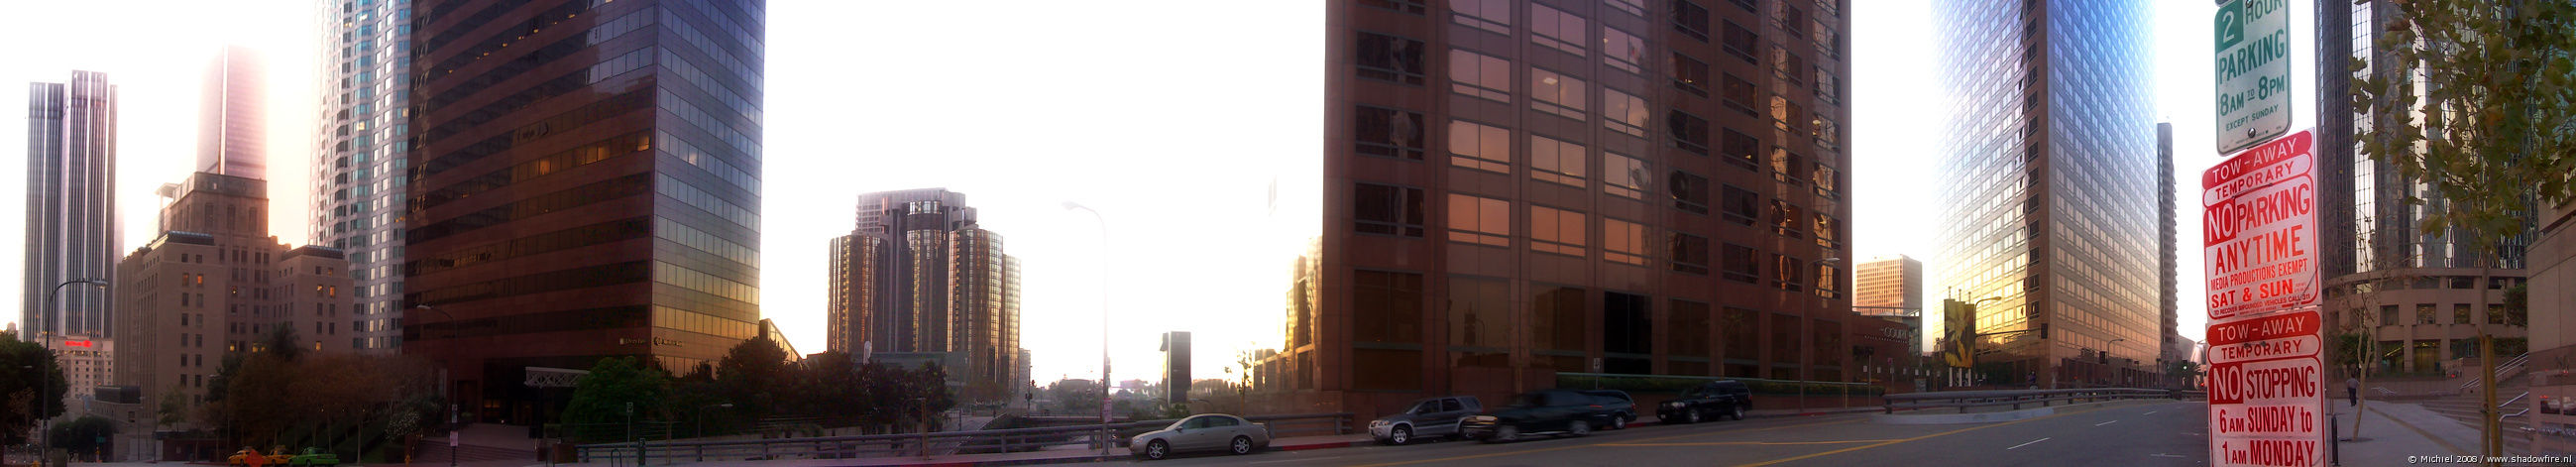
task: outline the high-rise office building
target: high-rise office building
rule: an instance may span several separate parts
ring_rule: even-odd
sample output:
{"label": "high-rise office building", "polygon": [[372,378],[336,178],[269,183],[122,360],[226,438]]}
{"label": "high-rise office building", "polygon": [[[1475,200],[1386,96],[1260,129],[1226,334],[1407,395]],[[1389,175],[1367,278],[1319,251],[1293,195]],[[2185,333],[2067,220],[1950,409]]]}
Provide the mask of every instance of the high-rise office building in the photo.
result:
{"label": "high-rise office building", "polygon": [[829,298],[829,350],[841,350],[856,356],[875,353],[961,353],[967,367],[947,369],[966,380],[966,399],[996,402],[1014,396],[1021,383],[1015,382],[1019,346],[1018,261],[1006,254],[1002,236],[978,226],[975,209],[966,204],[964,194],[941,189],[920,189],[863,194],[859,198],[856,227],[850,235],[832,239],[833,284]]}
{"label": "high-rise office building", "polygon": [[298,347],[311,351],[338,352],[350,350],[355,301],[342,252],[322,246],[289,247],[269,234],[267,181],[200,171],[168,193],[172,200],[160,213],[166,231],[119,262],[120,278],[115,289],[121,312],[115,325],[123,332],[114,355],[116,384],[138,387],[151,402],[169,395],[192,411],[203,403],[227,351],[264,351],[270,336],[282,327],[293,329]]}
{"label": "high-rise office building", "polygon": [[[2434,372],[2455,359],[2475,357],[2479,326],[2501,339],[2518,342],[2528,337],[2525,313],[2503,311],[2504,291],[2525,280],[2525,252],[2538,229],[2527,223],[2524,234],[2504,239],[2493,251],[2476,252],[2464,230],[2425,231],[2426,216],[2446,210],[2447,198],[2431,184],[2403,177],[2398,169],[2361,151],[2373,127],[2412,115],[2381,115],[2353,106],[2351,99],[2317,99],[2316,153],[2319,167],[2320,267],[2328,332],[2352,332],[2374,327],[2379,349],[2400,349],[2373,371]],[[2403,16],[2391,1],[2376,0],[2361,2],[2323,2],[2317,10],[2320,96],[2351,95],[2350,78],[2379,76],[2404,85],[2425,86],[2425,75],[2401,76],[2383,63],[2396,57],[2377,44],[2388,23]],[[2486,284],[2478,284],[2480,275],[2491,276]]]}
{"label": "high-rise office building", "polygon": [[2161,258],[2158,277],[2161,291],[2161,336],[2156,369],[2163,372],[2163,363],[2185,360],[2184,349],[2177,346],[2185,341],[2179,331],[2179,257],[2178,204],[2175,186],[2175,164],[2171,122],[2158,122],[2157,127],[2157,151],[2159,186],[2168,188],[2160,190],[2159,201]]}
{"label": "high-rise office building", "polygon": [[2150,378],[2162,347],[2159,249],[2174,248],[2159,237],[2159,196],[2173,185],[2159,182],[2152,74],[2153,12],[2140,0],[2006,2],[1953,0],[1934,5],[1940,81],[1949,98],[1945,154],[1941,164],[1943,215],[1933,272],[1950,298],[1977,303],[1976,333],[1993,335],[1978,340],[1978,370],[1989,382],[2059,387],[2072,384],[2125,384]]}
{"label": "high-rise office building", "polygon": [[200,112],[196,171],[253,179],[266,180],[265,62],[254,50],[240,46],[224,46],[209,64],[203,78]]}
{"label": "high-rise office building", "polygon": [[1897,255],[1890,257],[1880,257],[1858,264],[1855,270],[1853,312],[1860,315],[1875,317],[1904,325],[1911,333],[1906,340],[1908,354],[1917,354],[1925,350],[1922,329],[1924,308],[1920,301],[1924,291],[1923,265],[1920,261],[1904,255]]}
{"label": "high-rise office building", "polygon": [[410,158],[411,32],[412,1],[343,1],[337,10],[323,13],[330,19],[321,30],[325,50],[320,63],[322,111],[311,168],[311,242],[345,250],[358,304],[352,324],[356,348],[372,352],[397,352],[401,344],[402,288],[407,197],[406,172]]}
{"label": "high-rise office building", "polygon": [[1849,337],[1855,328],[1849,306],[1845,123],[1849,16],[1839,0],[1381,1],[1328,3],[1324,142],[1319,200],[1319,237],[1293,278],[1284,348],[1264,361],[1268,399],[1298,408],[1373,414],[1392,411],[1425,394],[1467,394],[1500,401],[1515,392],[1554,386],[1562,373],[1654,374],[1846,381],[1858,374]]}
{"label": "high-rise office building", "polygon": [[425,355],[446,365],[456,400],[475,420],[552,420],[568,402],[569,391],[528,383],[531,374],[559,375],[612,356],[645,355],[647,363],[683,374],[758,335],[760,191],[765,1],[456,0],[416,4],[410,37],[408,141],[402,221],[403,307],[429,307],[403,313],[403,353]]}
{"label": "high-rise office building", "polygon": [[74,70],[70,80],[60,83],[30,83],[28,98],[26,229],[22,307],[23,339],[35,341],[48,334],[113,337],[114,308],[107,290],[78,284],[54,290],[65,281],[84,278],[112,280],[122,232],[115,204],[117,107],[116,88],[104,73]]}

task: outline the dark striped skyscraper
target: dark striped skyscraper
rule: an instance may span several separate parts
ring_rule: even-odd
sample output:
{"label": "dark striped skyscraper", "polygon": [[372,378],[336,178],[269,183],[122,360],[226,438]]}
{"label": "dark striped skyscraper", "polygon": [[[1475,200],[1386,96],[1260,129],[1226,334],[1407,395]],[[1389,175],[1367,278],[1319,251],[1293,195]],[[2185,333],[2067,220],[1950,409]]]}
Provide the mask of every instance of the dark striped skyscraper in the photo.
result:
{"label": "dark striped skyscraper", "polygon": [[60,83],[31,83],[28,96],[27,205],[22,335],[31,340],[45,332],[111,337],[112,304],[105,290],[81,284],[62,288],[51,308],[45,307],[54,288],[62,282],[80,278],[112,279],[122,234],[114,199],[117,119],[116,88],[104,72],[74,71],[69,81]]}
{"label": "dark striped skyscraper", "polygon": [[446,0],[413,2],[408,129],[412,147],[407,163],[403,296],[406,307],[431,307],[404,314],[404,353],[424,354],[448,365],[459,402],[481,420],[552,420],[570,393],[549,383],[565,369],[585,369],[604,357],[638,355],[677,374],[689,372],[757,334],[764,1],[553,0],[549,1]]}
{"label": "dark striped skyscraper", "polygon": [[1012,396],[1025,381],[1016,375],[1019,354],[1018,259],[1005,254],[1003,235],[979,227],[975,209],[966,204],[964,194],[936,188],[861,194],[853,233],[831,240],[831,287],[828,297],[828,348],[856,355],[876,353],[960,353],[966,368],[949,368],[951,374],[963,373],[966,400],[999,401]]}

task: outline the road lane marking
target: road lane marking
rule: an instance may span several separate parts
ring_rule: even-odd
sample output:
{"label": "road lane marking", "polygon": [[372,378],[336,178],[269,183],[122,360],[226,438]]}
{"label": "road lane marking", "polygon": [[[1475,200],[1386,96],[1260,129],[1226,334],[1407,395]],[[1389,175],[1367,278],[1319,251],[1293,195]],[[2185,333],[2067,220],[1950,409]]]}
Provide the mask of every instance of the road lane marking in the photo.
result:
{"label": "road lane marking", "polygon": [[2177,458],[2182,458],[2186,456],[2158,453],[2151,456],[2154,457]]}
{"label": "road lane marking", "polygon": [[2158,412],[2159,411],[2150,411],[2145,413],[2141,415],[2151,415]]}
{"label": "road lane marking", "polygon": [[[1607,443],[1595,443],[1526,450],[1406,461],[1359,465],[1353,467],[1386,467],[1432,463],[1443,463],[1462,460],[1556,451],[1596,446]],[[1713,435],[1743,433],[1793,428],[1858,422],[1860,418],[1853,419],[1760,428],[1722,430],[1639,439],[1630,442],[1640,442]]]}
{"label": "road lane marking", "polygon": [[1920,440],[1983,429],[2049,419],[2090,412],[2088,410],[2062,413],[2040,417],[1958,429],[1910,438],[1894,440],[1873,444],[1785,458],[1756,463],[1742,464],[1737,467],[1760,467],[1848,452]]}
{"label": "road lane marking", "polygon": [[2020,444],[2006,449],[2008,450],[2014,450],[2023,447],[2052,439],[2053,438],[2044,437],[2039,439]]}
{"label": "road lane marking", "polygon": [[2115,423],[2119,420],[2113,420],[2093,425],[2097,427]]}
{"label": "road lane marking", "polygon": [[1302,462],[1310,462],[1347,457],[1345,456],[1335,456],[1333,457],[1326,457],[1307,459],[1297,459],[1277,460],[1250,462],[1247,464],[1266,464],[1279,463]]}
{"label": "road lane marking", "polygon": [[1620,447],[1672,447],[1705,446],[1758,445],[1804,445],[1864,443],[1890,441],[1883,439],[1867,440],[1827,441],[1793,442],[1712,442],[1690,443],[1608,443],[1598,444],[1599,446]]}

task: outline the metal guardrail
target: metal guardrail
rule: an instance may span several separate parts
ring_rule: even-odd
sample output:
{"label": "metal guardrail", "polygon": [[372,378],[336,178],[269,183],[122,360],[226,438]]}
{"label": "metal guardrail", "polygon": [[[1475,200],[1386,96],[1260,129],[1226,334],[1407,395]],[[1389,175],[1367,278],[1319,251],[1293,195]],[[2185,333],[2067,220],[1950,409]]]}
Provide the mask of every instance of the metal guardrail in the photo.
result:
{"label": "metal guardrail", "polygon": [[[2530,354],[2525,353],[2496,366],[2494,379],[2501,381],[2515,375],[2528,361]],[[2462,393],[2476,389],[2481,385],[2482,379],[2472,376],[2458,386],[2456,390]]]}
{"label": "metal guardrail", "polygon": [[[1051,446],[1086,445],[1095,450],[1101,446],[1100,425],[874,435],[719,441],[674,441],[641,443],[640,457],[638,443],[606,443],[575,446],[572,454],[581,462],[609,462],[613,465],[627,465],[640,459],[644,465],[675,462],[798,459],[835,459],[1019,452],[1042,450]],[[1253,422],[1268,425],[1273,437],[1352,434],[1351,412],[1244,417]],[[1112,446],[1137,434],[1166,427],[1179,420],[1153,420],[1110,424]]]}
{"label": "metal guardrail", "polygon": [[2135,388],[2089,388],[2085,389],[1951,391],[1895,394],[1885,396],[1887,403],[1885,411],[1891,414],[1900,409],[1958,408],[1962,414],[1970,407],[2000,406],[2009,405],[2016,409],[2028,404],[2050,406],[2055,404],[2130,399],[2171,398],[2182,397],[2193,391]]}

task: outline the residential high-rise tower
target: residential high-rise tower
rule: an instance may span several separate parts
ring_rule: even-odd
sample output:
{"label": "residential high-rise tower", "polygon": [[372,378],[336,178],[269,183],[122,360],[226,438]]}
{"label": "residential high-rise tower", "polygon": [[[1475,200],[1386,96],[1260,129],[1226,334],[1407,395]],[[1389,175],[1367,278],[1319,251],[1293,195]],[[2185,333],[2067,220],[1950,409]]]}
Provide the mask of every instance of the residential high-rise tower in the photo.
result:
{"label": "residential high-rise tower", "polygon": [[326,45],[320,64],[322,113],[311,164],[311,242],[345,251],[357,302],[353,321],[353,346],[371,352],[397,352],[401,344],[402,288],[408,179],[405,175],[414,143],[410,139],[411,36],[413,1],[360,1],[325,13],[322,42]]}
{"label": "residential high-rise tower", "polygon": [[861,194],[853,234],[832,239],[833,286],[829,298],[828,348],[858,355],[873,353],[962,353],[967,367],[947,369],[953,374],[963,374],[969,400],[1000,401],[1016,394],[1019,347],[1018,260],[1006,254],[1002,236],[977,225],[976,210],[966,204],[964,195],[941,188]]}

